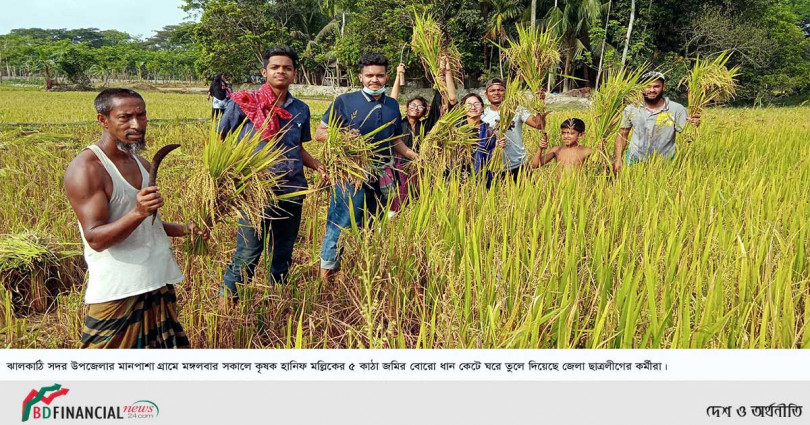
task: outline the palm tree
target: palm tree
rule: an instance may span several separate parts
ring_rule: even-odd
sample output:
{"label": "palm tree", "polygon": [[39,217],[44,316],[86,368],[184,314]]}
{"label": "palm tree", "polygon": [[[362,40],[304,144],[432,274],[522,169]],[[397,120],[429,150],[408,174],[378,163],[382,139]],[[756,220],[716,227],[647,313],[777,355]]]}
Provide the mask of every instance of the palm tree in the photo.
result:
{"label": "palm tree", "polygon": [[[324,68],[323,80],[333,79],[330,69],[333,62],[337,64],[337,55],[333,47],[333,40],[339,39],[340,33],[340,22],[335,19],[321,29],[317,35],[313,39],[309,40],[303,56],[313,60]],[[333,81],[336,81],[339,85],[339,67],[337,68],[338,74]]]}
{"label": "palm tree", "polygon": [[[321,11],[327,16],[332,18],[334,22],[340,22],[339,33],[339,37],[341,40],[344,36],[347,15],[351,10],[353,3],[351,0],[321,0]],[[335,60],[337,71],[337,84],[339,85],[342,78],[339,61],[335,56]]]}
{"label": "palm tree", "polygon": [[38,46],[34,51],[34,55],[31,59],[31,68],[36,72],[44,73],[45,77],[45,84],[46,90],[50,90],[54,80],[53,78],[57,69],[56,57],[54,53],[50,51],[44,46]]}
{"label": "palm tree", "polygon": [[[504,45],[507,37],[507,22],[520,15],[522,10],[519,3],[515,0],[481,0],[491,7],[488,20],[486,38],[492,42],[496,42],[500,45]],[[499,69],[501,77],[503,77],[503,56],[499,51]]]}
{"label": "palm tree", "polygon": [[553,27],[562,41],[563,51],[565,62],[563,73],[563,91],[568,91],[573,62],[586,48],[583,40],[587,40],[589,26],[600,16],[601,4],[600,0],[555,0],[555,5],[548,11],[546,22]]}

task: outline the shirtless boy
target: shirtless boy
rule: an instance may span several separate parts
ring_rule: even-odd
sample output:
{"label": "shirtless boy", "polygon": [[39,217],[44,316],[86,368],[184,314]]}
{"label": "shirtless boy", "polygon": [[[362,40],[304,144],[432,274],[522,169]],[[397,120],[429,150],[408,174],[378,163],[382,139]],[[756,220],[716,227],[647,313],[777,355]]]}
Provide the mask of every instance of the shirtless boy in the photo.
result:
{"label": "shirtless boy", "polygon": [[539,145],[539,149],[532,159],[530,164],[532,168],[537,168],[548,163],[553,159],[557,161],[559,172],[580,168],[592,152],[591,148],[579,145],[578,142],[585,132],[585,123],[581,120],[577,118],[571,118],[564,121],[561,125],[561,137],[564,145],[551,148],[548,153],[544,153],[548,145],[548,138],[546,133],[543,134],[543,138]]}

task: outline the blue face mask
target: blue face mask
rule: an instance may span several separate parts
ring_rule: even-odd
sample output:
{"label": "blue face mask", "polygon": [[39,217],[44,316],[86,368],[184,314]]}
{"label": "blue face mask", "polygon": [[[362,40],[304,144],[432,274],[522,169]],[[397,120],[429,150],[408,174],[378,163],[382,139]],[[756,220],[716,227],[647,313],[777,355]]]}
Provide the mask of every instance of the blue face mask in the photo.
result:
{"label": "blue face mask", "polygon": [[378,96],[383,94],[387,91],[385,87],[383,87],[377,90],[372,90],[366,87],[363,87],[362,91],[368,95],[373,96]]}

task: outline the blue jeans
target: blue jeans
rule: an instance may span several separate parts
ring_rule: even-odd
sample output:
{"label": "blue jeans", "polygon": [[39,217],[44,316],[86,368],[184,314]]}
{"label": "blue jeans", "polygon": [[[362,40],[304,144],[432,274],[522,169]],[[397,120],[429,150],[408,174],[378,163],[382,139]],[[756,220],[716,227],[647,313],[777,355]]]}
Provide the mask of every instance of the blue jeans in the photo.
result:
{"label": "blue jeans", "polygon": [[340,250],[338,244],[343,229],[350,228],[352,214],[358,227],[362,226],[366,217],[372,218],[377,214],[378,210],[386,204],[386,200],[381,191],[378,182],[365,184],[359,190],[349,185],[344,188],[339,185],[335,185],[335,189],[331,197],[328,212],[326,230],[322,244],[321,257],[321,269],[334,270],[339,267]]}
{"label": "blue jeans", "polygon": [[269,283],[285,283],[288,272],[292,262],[293,247],[300,227],[302,211],[302,201],[280,201],[275,205],[266,208],[260,231],[252,227],[248,221],[240,218],[237,234],[237,246],[232,260],[226,269],[223,279],[223,284],[220,290],[220,296],[225,296],[226,292],[231,296],[236,296],[236,282],[249,283],[253,278],[255,270],[266,245],[270,255]]}

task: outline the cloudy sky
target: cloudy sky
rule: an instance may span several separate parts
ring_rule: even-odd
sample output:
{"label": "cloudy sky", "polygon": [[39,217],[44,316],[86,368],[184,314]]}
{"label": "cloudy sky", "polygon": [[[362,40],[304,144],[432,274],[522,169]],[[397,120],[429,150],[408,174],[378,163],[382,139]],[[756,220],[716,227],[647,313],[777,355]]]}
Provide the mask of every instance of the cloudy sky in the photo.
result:
{"label": "cloudy sky", "polygon": [[187,18],[187,14],[180,7],[182,3],[180,0],[145,0],[129,1],[89,0],[2,0],[3,5],[0,12],[0,34],[7,34],[11,29],[36,27],[49,29],[60,28],[68,29],[94,27],[104,30],[113,29],[129,33],[134,36],[148,37],[163,26],[179,23]]}

